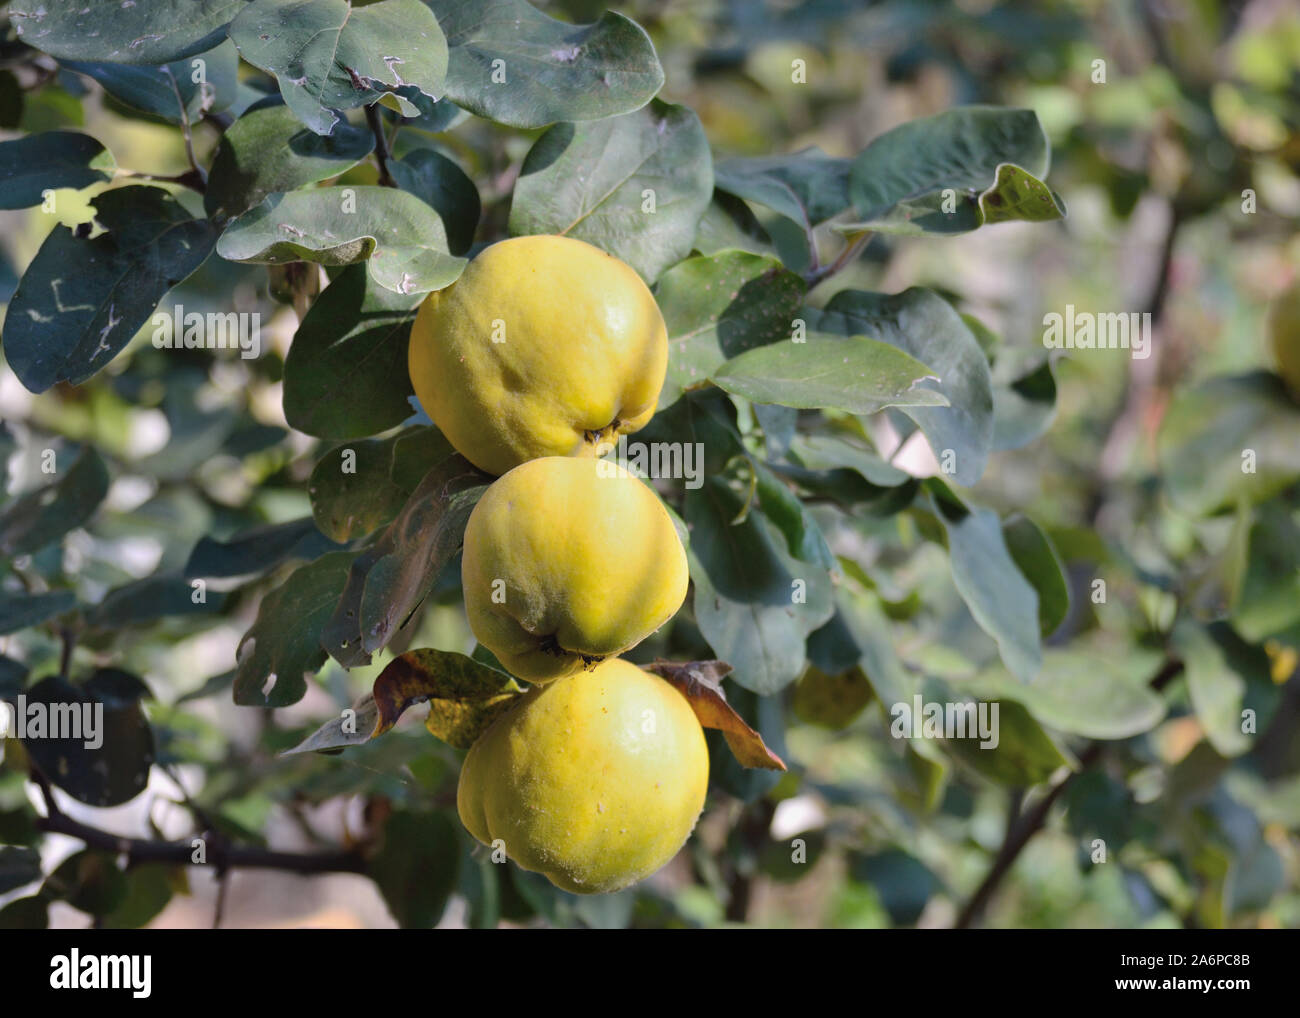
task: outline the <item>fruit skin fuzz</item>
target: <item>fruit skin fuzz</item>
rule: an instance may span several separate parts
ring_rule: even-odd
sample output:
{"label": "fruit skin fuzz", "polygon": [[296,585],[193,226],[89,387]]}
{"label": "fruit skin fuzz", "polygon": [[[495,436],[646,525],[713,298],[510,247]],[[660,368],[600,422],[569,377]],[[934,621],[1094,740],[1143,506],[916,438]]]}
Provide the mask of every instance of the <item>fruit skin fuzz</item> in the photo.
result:
{"label": "fruit skin fuzz", "polygon": [[530,691],[483,734],[470,750],[461,772],[457,796],[458,815],[470,833],[486,845],[500,839],[508,856],[523,869],[543,873],[555,886],[581,895],[618,891],[653,873],[674,857],[692,832],[704,806],[709,774],[708,751],[701,726],[685,697],[669,683],[622,659],[609,659],[592,670],[577,673]]}
{"label": "fruit skin fuzz", "polygon": [[652,293],[634,270],[618,259],[585,242],[558,236],[525,236],[489,245],[470,262],[458,282],[425,298],[412,325],[407,364],[414,391],[435,424],[462,455],[488,474],[501,475],[527,460],[547,456],[594,456],[622,435],[640,430],[654,414],[668,367],[667,328]]}
{"label": "fruit skin fuzz", "polygon": [[653,490],[618,465],[591,459],[548,457],[524,463],[490,485],[472,512],[465,531],[462,576],[467,615],[474,635],[513,674],[533,684],[567,676],[630,649],[673,617],[686,598],[689,576],[686,554],[673,522]]}

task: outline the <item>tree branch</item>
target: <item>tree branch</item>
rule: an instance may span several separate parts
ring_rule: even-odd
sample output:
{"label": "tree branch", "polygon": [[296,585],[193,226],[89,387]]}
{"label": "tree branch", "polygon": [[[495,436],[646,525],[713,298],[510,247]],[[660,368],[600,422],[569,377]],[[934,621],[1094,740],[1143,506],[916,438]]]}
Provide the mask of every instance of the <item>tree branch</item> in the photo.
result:
{"label": "tree branch", "polygon": [[[982,915],[989,901],[1027,844],[1044,826],[1053,807],[1072,780],[1086,771],[1099,760],[1108,743],[1101,741],[1092,741],[1079,756],[1079,769],[1067,775],[1047,792],[1037,803],[1016,822],[1009,824],[1005,838],[987,875],[959,913],[953,925],[956,930],[970,928]],[[1154,691],[1159,691],[1183,671],[1184,662],[1169,657],[1148,683]]]}
{"label": "tree branch", "polygon": [[254,868],[278,870],[306,875],[336,872],[366,873],[365,860],[359,852],[342,851],[302,854],[251,847],[214,847],[211,858],[202,863],[193,861],[193,847],[187,842],[176,843],[123,837],[88,826],[58,811],[45,784],[48,816],[36,820],[36,827],[43,832],[62,834],[79,839],[88,847],[126,856],[129,865],[156,864],[211,866],[220,873],[230,868]]}

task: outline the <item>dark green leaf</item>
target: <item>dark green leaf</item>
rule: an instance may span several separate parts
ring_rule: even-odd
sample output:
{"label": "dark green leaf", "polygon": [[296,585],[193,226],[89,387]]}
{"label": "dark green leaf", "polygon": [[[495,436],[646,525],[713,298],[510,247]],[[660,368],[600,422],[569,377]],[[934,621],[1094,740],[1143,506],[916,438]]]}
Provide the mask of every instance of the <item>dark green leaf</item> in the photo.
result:
{"label": "dark green leaf", "polygon": [[76,597],[73,591],[60,590],[42,594],[9,594],[0,592],[0,635],[11,633],[34,626],[56,616],[72,610],[76,607]]}
{"label": "dark green leaf", "polygon": [[19,209],[42,203],[44,191],[65,188],[80,189],[99,182],[111,180],[116,167],[112,154],[97,140],[87,135],[69,131],[48,131],[0,143],[0,209]]}
{"label": "dark green leaf", "polygon": [[234,686],[234,702],[241,705],[273,707],[287,706],[300,700],[306,691],[306,676],[317,671],[327,658],[320,644],[322,630],[342,592],[354,555],[335,551],[299,568],[280,586],[263,598],[255,622],[239,642],[238,671]]}
{"label": "dark green leaf", "polygon": [[412,415],[407,397],[413,393],[406,364],[410,328],[424,295],[400,294],[378,285],[359,264],[343,270],[314,302],[299,327],[285,364],[284,410],[287,421],[298,430],[321,437],[341,439],[361,437],[389,429]]}
{"label": "dark green leaf", "polygon": [[705,385],[711,373],[729,359],[746,351],[793,336],[805,289],[802,279],[783,268],[778,259],[730,249],[708,257],[694,257],[677,264],[662,275],[656,287],[656,299],[664,315],[670,342],[669,367],[659,407],[671,406],[685,390]]}
{"label": "dark green leaf", "polygon": [[848,186],[851,160],[829,157],[815,147],[786,155],[729,159],[715,167],[716,185],[721,190],[767,207],[797,224],[806,231],[850,207]]}
{"label": "dark green leaf", "polygon": [[[413,86],[432,98],[441,93],[447,69],[447,41],[435,17],[419,0],[390,0],[354,7],[346,0],[253,0],[232,22],[229,33],[244,60],[276,76],[287,106],[315,133],[328,136],[341,119],[335,111],[369,105],[400,88]],[[396,99],[402,114],[414,116],[420,112],[406,100]]]}
{"label": "dark green leaf", "polygon": [[1032,682],[1039,672],[1042,662],[1037,593],[1021,573],[1008,550],[997,513],[987,509],[955,507],[937,497],[931,503],[946,529],[954,584],[978,625],[997,642],[1002,659],[1010,671],[1023,682]]}
{"label": "dark green leaf", "polygon": [[100,603],[88,612],[86,621],[89,626],[112,630],[116,630],[129,625],[151,622],[162,617],[203,614],[219,612],[225,603],[225,594],[203,590],[203,601],[194,600],[199,596],[191,581],[176,575],[154,575],[109,591]]}
{"label": "dark green leaf", "polygon": [[709,146],[698,117],[688,108],[655,101],[638,111],[598,121],[556,124],[538,139],[525,160],[513,196],[508,229],[513,235],[560,234],[586,241],[627,262],[650,283],[668,267],[690,253],[698,221],[711,200],[713,185]]}
{"label": "dark green leaf", "polygon": [[[146,788],[154,756],[154,737],[138,699],[145,688],[134,676],[112,669],[100,669],[80,687],[59,676],[48,677],[25,691],[27,720],[23,746],[46,777],[78,801],[96,807],[116,806],[133,798]],[[51,737],[56,724],[62,738]]]}
{"label": "dark green leaf", "polygon": [[[1058,768],[1068,765],[1068,761],[1023,705],[1011,700],[985,704],[970,703],[975,712],[967,711],[969,732],[966,738],[943,739],[943,746],[950,754],[990,780],[1013,787],[1026,787],[1045,782]],[[976,719],[980,711],[991,712],[995,706],[998,713],[992,727],[997,740],[983,739]]]}
{"label": "dark green leaf", "polygon": [[561,121],[581,121],[601,119],[641,108],[657,93],[665,78],[650,39],[640,27],[619,13],[607,12],[593,25],[572,25],[550,18],[523,0],[426,0],[446,34],[451,51],[446,84],[447,95],[462,107],[485,118],[516,127],[537,128]]}
{"label": "dark green leaf", "polygon": [[406,812],[396,812],[388,818],[382,833],[381,847],[370,862],[370,872],[395,919],[405,928],[428,928],[436,925],[456,884],[460,853],[456,830],[444,813],[419,814]]}
{"label": "dark green leaf", "polygon": [[122,0],[14,0],[9,7],[9,15],[21,40],[58,58],[155,65],[180,59],[209,49],[221,42],[226,26],[242,8],[247,0],[137,0],[126,6]]}
{"label": "dark green leaf", "polygon": [[250,108],[223,133],[212,164],[204,200],[207,213],[234,217],[252,208],[272,193],[290,191],[340,174],[366,157],[374,147],[374,135],[368,130],[341,122],[330,136],[323,137],[303,126],[291,110],[276,99],[268,99]]}
{"label": "dark green leaf", "polygon": [[[0,513],[0,551],[16,556],[37,551],[88,521],[107,494],[109,486],[108,472],[99,454],[91,447],[86,447],[55,481],[20,498]],[[56,459],[66,459],[71,452],[61,451]]]}
{"label": "dark green leaf", "polygon": [[104,192],[93,200],[97,220],[107,231],[95,237],[81,239],[65,226],[55,226],[26,271],[9,306],[3,329],[4,353],[9,364],[25,387],[39,394],[63,379],[78,384],[93,376],[125,346],[153,312],[165,293],[196,270],[206,258],[216,238],[210,222],[194,218],[166,192],[154,187],[132,186]]}
{"label": "dark green leaf", "polygon": [[892,921],[899,926],[911,925],[917,921],[930,897],[943,886],[937,876],[917,858],[900,849],[888,849],[876,855],[858,855],[851,863],[851,871],[854,878],[874,886]]}
{"label": "dark green leaf", "polygon": [[[184,120],[197,121],[205,112],[220,112],[236,99],[238,53],[228,39],[214,49],[190,59],[157,66],[136,66],[110,62],[62,61],[64,68],[86,75],[99,83],[109,95],[129,107],[178,125]],[[200,59],[203,81],[194,81]]]}
{"label": "dark green leaf", "polygon": [[1018,514],[1004,520],[1002,528],[1007,549],[1016,565],[1037,592],[1041,633],[1045,637],[1050,636],[1064,620],[1069,611],[1070,593],[1059,554],[1046,533],[1033,520]]}
{"label": "dark green leaf", "polygon": [[297,557],[313,559],[332,547],[332,543],[322,536],[310,517],[256,528],[241,533],[227,541],[221,541],[205,536],[200,538],[189,557],[183,571],[184,577],[225,578],[265,572],[288,558]]}
{"label": "dark green leaf", "polygon": [[454,161],[434,149],[420,148],[407,153],[388,165],[394,179],[401,188],[415,195],[437,211],[446,228],[451,253],[462,255],[471,247],[481,210],[480,198],[474,183]]}
{"label": "dark green leaf", "polygon": [[687,491],[684,514],[690,530],[691,572],[695,585],[694,608],[698,625],[717,657],[733,665],[735,682],[766,697],[795,680],[804,667],[806,636],[826,622],[833,611],[829,573],[824,567],[799,561],[788,553],[786,542],[761,512],[751,507],[741,522],[733,523],[746,507],[746,501],[733,490],[722,476],[706,476],[702,489]]}
{"label": "dark green leaf", "polygon": [[943,394],[948,405],[908,408],[903,411],[920,426],[940,463],[950,458],[952,479],[966,487],[975,484],[983,474],[993,436],[993,400],[989,365],[973,333],[949,303],[930,290],[911,288],[895,296],[846,290],[835,295],[821,314],[812,316],[812,327],[845,335],[868,335],[891,344],[929,367],[938,380],[919,384]]}
{"label": "dark green leaf", "polygon": [[41,878],[40,854],[35,848],[6,846],[0,845],[0,895],[7,894],[17,888],[36,881]]}
{"label": "dark green leaf", "polygon": [[227,260],[276,264],[304,260],[335,267],[365,260],[371,277],[382,286],[399,294],[421,293],[445,287],[458,278],[466,262],[449,254],[443,223],[434,210],[418,198],[402,190],[380,186],[327,187],[272,195],[233,221],[217,243],[217,253]]}

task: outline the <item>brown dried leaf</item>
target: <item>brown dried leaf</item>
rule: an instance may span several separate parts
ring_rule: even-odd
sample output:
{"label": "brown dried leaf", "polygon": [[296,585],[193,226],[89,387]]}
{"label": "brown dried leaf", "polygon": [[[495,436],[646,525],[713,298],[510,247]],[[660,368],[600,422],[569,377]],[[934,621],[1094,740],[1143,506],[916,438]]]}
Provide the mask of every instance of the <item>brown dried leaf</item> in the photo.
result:
{"label": "brown dried leaf", "polygon": [[468,748],[502,711],[508,707],[523,691],[512,677],[461,654],[430,649],[421,649],[408,652],[393,660],[376,679],[372,692],[379,714],[371,739],[391,729],[407,708],[428,701],[430,706],[426,727],[431,733],[456,748]]}
{"label": "brown dried leaf", "polygon": [[760,734],[747,724],[726,701],[720,680],[733,670],[729,664],[719,661],[674,662],[658,660],[644,668],[669,682],[686,697],[702,726],[720,730],[736,759],[745,767],[787,770],[785,763],[766,746]]}

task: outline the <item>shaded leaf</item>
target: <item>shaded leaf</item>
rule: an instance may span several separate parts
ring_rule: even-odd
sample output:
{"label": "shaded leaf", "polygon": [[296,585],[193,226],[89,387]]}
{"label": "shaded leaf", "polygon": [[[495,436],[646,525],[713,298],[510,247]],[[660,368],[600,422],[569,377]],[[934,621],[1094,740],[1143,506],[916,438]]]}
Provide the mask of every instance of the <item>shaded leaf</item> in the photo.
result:
{"label": "shaded leaf", "polygon": [[40,863],[40,854],[35,848],[0,845],[0,895],[6,894],[20,887],[40,879],[42,873]]}
{"label": "shaded leaf", "polygon": [[[185,119],[196,121],[206,112],[218,112],[228,107],[236,98],[238,53],[227,39],[219,46],[189,60],[151,66],[130,65],[116,62],[62,61],[63,67],[89,77],[98,82],[111,97],[129,107],[178,125]],[[203,62],[203,82],[194,82],[195,61]]]}
{"label": "shaded leaf", "polygon": [[287,559],[297,557],[313,559],[334,546],[319,531],[310,517],[282,523],[253,528],[222,542],[204,535],[196,544],[183,570],[185,577],[226,578],[265,572]]}
{"label": "shaded leaf", "polygon": [[[22,746],[44,775],[79,802],[102,808],[127,802],[145,789],[154,757],[154,736],[138,700],[149,693],[137,677],[114,669],[99,669],[81,686],[55,675],[42,680],[25,691],[28,719]],[[51,735],[57,722],[61,738]],[[33,727],[39,717],[41,729]]]}
{"label": "shaded leaf", "polygon": [[287,756],[313,752],[323,752],[366,743],[372,738],[379,718],[379,708],[372,693],[367,693],[351,707],[325,723],[301,742],[289,749],[284,750],[280,755]]}
{"label": "shaded leaf", "polygon": [[37,551],[88,521],[108,493],[109,477],[103,461],[93,447],[86,446],[56,481],[19,498],[0,514],[0,551],[15,556]]}
{"label": "shaded leaf", "polygon": [[1013,787],[1027,787],[1047,781],[1061,766],[1068,766],[1069,762],[1047,734],[1024,706],[1012,700],[1004,700],[985,706],[971,702],[972,708],[990,711],[996,705],[998,713],[993,728],[996,734],[996,745],[991,740],[981,740],[974,714],[969,714],[971,728],[967,738],[943,739],[942,746],[954,757],[988,779]]}
{"label": "shaded leaf", "polygon": [[665,76],[646,32],[623,15],[608,11],[593,25],[572,25],[550,18],[523,0],[426,0],[446,34],[450,49],[446,94],[462,107],[485,118],[516,127],[537,128],[561,121],[583,121],[600,119],[642,108],[660,89]]}
{"label": "shaded leaf", "polygon": [[348,571],[346,584],[321,635],[322,644],[344,668],[369,663],[370,655],[387,644],[425,598],[439,574],[460,547],[468,516],[490,479],[458,455],[451,455],[432,466],[397,516],[375,543],[358,555]]}
{"label": "shaded leaf", "polygon": [[713,186],[710,149],[698,117],[688,108],[655,101],[635,112],[596,121],[556,124],[537,140],[524,162],[512,199],[509,226],[511,235],[556,234],[582,239],[623,260],[649,282],[690,252],[699,219],[711,200]]}
{"label": "shaded leaf", "polygon": [[436,925],[456,884],[461,852],[455,828],[445,813],[418,813],[399,811],[389,816],[383,828],[379,849],[370,860],[369,871],[394,917],[403,928],[428,928]]}
{"label": "shaded leaf", "polygon": [[401,188],[415,195],[438,212],[446,228],[449,248],[453,254],[464,255],[472,244],[481,211],[481,201],[475,184],[453,160],[433,149],[421,148],[407,153],[389,164],[390,173]]}
{"label": "shaded leaf", "polygon": [[943,394],[947,404],[905,407],[902,411],[920,426],[937,458],[941,459],[951,449],[956,483],[971,486],[982,476],[991,447],[994,424],[994,407],[989,366],[976,338],[954,308],[934,291],[914,287],[895,295],[850,291],[837,292],[820,315],[810,315],[810,327],[846,335],[868,335],[892,345],[928,366],[934,378],[918,385]]}
{"label": "shaded leaf", "polygon": [[1004,520],[1002,525],[1003,537],[1009,552],[1017,567],[1037,592],[1041,635],[1050,636],[1064,620],[1068,613],[1070,604],[1070,593],[1059,554],[1048,536],[1034,521],[1023,515],[1016,514]]}
{"label": "shaded leaf", "polygon": [[354,554],[335,551],[298,568],[286,581],[262,599],[255,622],[242,638],[238,650],[238,670],[233,689],[234,703],[248,706],[281,707],[296,703],[306,693],[306,676],[317,671],[327,658],[321,646],[322,631],[343,589]]}
{"label": "shaded leaf", "polygon": [[673,266],[661,276],[654,291],[668,330],[670,355],[668,370],[659,405],[663,409],[676,401],[684,390],[706,385],[710,374],[729,359],[749,350],[791,337],[806,288],[801,278],[785,269],[775,257],[760,256],[737,250],[726,250],[708,257],[693,257]]}
{"label": "shaded leaf", "polygon": [[716,186],[721,190],[767,207],[795,223],[806,231],[851,207],[848,188],[851,160],[831,157],[814,147],[785,155],[727,159],[715,167]]}
{"label": "shaded leaf", "polygon": [[37,625],[49,619],[74,609],[77,603],[75,593],[68,590],[59,590],[40,594],[11,594],[0,592],[0,635],[8,634]]}
{"label": "shaded leaf", "polygon": [[63,379],[79,385],[104,367],[130,340],[151,315],[166,292],[196,270],[207,257],[217,236],[209,221],[194,218],[164,190],[155,187],[131,186],[104,192],[93,199],[97,221],[107,231],[96,236],[83,239],[61,224],[54,228],[23,275],[6,313],[2,338],[6,360],[25,387],[39,394]]}
{"label": "shaded leaf", "polygon": [[151,622],[162,617],[213,613],[221,611],[226,599],[225,594],[214,591],[204,591],[203,600],[195,601],[196,591],[191,582],[180,575],[165,575],[150,576],[109,591],[100,602],[87,612],[86,621],[88,626],[114,630],[130,625]]}
{"label": "shaded leaf", "polygon": [[87,135],[70,131],[47,131],[0,143],[0,209],[19,209],[42,203],[44,191],[65,188],[80,189],[99,182],[111,180],[116,168],[112,154],[97,140]]}
{"label": "shaded leaf", "polygon": [[212,162],[204,202],[207,213],[233,217],[247,211],[275,192],[286,192],[338,175],[365,158],[373,150],[374,137],[371,131],[341,122],[330,135],[322,137],[303,125],[292,110],[276,99],[270,97],[247,110],[222,135]]}
{"label": "shaded leaf", "polygon": [[755,767],[783,771],[787,769],[785,763],[767,747],[760,734],[746,723],[727,702],[720,680],[731,671],[731,666],[719,661],[699,661],[683,663],[657,660],[644,668],[665,679],[685,696],[703,727],[720,730],[734,756],[745,767]]}

